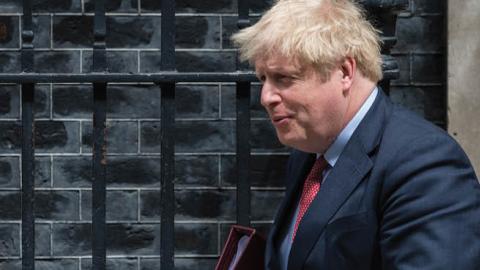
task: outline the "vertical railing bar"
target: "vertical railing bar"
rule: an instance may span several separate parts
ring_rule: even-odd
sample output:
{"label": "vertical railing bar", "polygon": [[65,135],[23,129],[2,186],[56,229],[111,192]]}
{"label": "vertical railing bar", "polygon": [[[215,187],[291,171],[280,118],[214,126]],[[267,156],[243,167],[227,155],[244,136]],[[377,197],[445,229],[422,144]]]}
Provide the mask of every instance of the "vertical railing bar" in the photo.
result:
{"label": "vertical railing bar", "polygon": [[[174,186],[175,168],[174,157],[175,149],[174,145],[175,127],[175,83],[162,83],[161,86],[161,150],[161,197],[160,202],[161,220],[160,257],[160,269],[165,270],[174,270],[174,233],[175,201]],[[176,66],[175,61],[175,0],[161,0],[161,71],[174,71]]]}
{"label": "vertical railing bar", "polygon": [[[106,111],[107,83],[93,83],[94,110],[93,115],[93,170],[92,193],[92,270],[106,270],[106,172],[106,138]],[[105,0],[95,0],[94,32],[93,65],[93,72],[105,72],[107,67],[106,58],[106,46],[105,42],[106,32]]]}
{"label": "vertical railing bar", "polygon": [[170,83],[161,85],[161,173],[161,193],[160,197],[161,223],[160,254],[160,269],[174,270],[174,226],[175,206],[174,183],[174,176],[175,171],[174,154],[175,149],[174,145],[175,125],[175,84]]}
{"label": "vertical railing bar", "polygon": [[[22,190],[21,194],[22,222],[22,270],[35,270],[35,227],[34,204],[34,134],[35,130],[34,125],[34,114],[33,110],[35,85],[32,83],[23,83],[22,87],[22,157],[21,161],[22,177]],[[23,72],[33,72],[34,61],[33,52],[33,36],[31,0],[23,0],[22,37],[22,42],[21,63]]]}
{"label": "vertical railing bar", "polygon": [[238,82],[236,85],[236,104],[237,108],[236,117],[237,117],[236,124],[236,150],[237,178],[238,176],[237,185],[237,223],[244,226],[250,226],[251,212],[250,199],[251,201],[250,186],[250,179],[249,175],[250,167],[250,125],[251,127],[250,118],[250,82]]}
{"label": "vertical railing bar", "polygon": [[[236,82],[236,154],[237,176],[237,223],[244,226],[250,226],[251,214],[251,196],[249,170],[250,172],[250,125],[250,106],[251,86],[250,82]],[[249,15],[249,0],[238,0],[238,20],[237,24],[239,29],[246,27],[250,24]],[[237,70],[245,70],[249,67],[244,63],[237,62]]]}

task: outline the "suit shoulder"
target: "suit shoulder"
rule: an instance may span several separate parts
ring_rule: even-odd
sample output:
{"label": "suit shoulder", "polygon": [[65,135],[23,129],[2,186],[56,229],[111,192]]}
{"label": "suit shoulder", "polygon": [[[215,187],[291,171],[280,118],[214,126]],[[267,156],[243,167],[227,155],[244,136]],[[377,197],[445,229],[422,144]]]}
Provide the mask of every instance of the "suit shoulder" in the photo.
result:
{"label": "suit shoulder", "polygon": [[394,105],[390,116],[385,128],[384,137],[395,138],[396,143],[411,143],[412,141],[421,140],[421,138],[429,138],[442,141],[446,143],[452,143],[458,145],[454,139],[444,130],[423,118],[416,114],[398,105]]}

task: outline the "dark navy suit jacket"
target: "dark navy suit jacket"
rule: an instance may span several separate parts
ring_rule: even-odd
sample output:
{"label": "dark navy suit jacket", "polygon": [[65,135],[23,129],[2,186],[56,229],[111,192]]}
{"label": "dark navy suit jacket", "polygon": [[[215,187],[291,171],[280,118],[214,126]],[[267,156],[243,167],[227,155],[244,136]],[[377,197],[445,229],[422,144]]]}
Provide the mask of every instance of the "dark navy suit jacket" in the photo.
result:
{"label": "dark navy suit jacket", "polygon": [[[393,104],[380,90],[376,100],[354,133],[302,220],[290,252],[288,270],[339,270],[348,269],[355,270],[372,269],[401,270],[420,269],[424,270],[443,269],[480,270],[480,186],[468,158],[458,144],[444,131],[415,115]],[[287,170],[287,191],[276,217],[267,242],[265,262],[266,269],[279,269],[279,247],[283,228],[289,224],[290,211],[294,211],[303,182],[315,159],[315,155],[294,151],[291,155]]]}

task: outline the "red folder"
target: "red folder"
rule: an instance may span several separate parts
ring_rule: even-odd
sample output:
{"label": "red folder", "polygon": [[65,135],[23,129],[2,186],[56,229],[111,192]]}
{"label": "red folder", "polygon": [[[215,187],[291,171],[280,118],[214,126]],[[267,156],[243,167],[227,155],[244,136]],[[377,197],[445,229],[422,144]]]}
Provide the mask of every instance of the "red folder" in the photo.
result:
{"label": "red folder", "polygon": [[236,225],[232,225],[227,241],[223,249],[219,260],[216,266],[215,270],[264,270],[264,265],[265,243],[265,238],[258,233],[255,229]]}

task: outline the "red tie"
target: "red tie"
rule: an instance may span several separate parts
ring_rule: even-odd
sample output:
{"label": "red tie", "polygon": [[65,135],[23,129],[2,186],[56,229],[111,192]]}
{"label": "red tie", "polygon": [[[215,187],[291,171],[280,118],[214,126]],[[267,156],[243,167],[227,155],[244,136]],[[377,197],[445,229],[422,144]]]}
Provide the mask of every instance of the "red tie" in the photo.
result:
{"label": "red tie", "polygon": [[294,239],[300,222],[307,210],[310,205],[314,199],[320,188],[322,179],[322,171],[327,167],[327,163],[323,156],[320,156],[315,162],[311,170],[304,183],[302,194],[300,200],[298,215],[297,216],[293,233],[292,238],[292,242]]}

